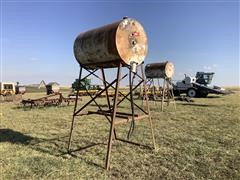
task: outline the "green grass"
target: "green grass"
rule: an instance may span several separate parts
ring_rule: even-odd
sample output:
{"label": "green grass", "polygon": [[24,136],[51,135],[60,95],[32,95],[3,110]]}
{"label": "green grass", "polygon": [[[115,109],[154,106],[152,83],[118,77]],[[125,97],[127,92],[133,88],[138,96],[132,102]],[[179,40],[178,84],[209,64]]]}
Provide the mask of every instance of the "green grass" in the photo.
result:
{"label": "green grass", "polygon": [[[1,108],[0,141],[0,174],[2,179],[83,179],[87,178],[102,179],[240,179],[240,93],[238,92],[227,96],[211,96],[208,98],[197,98],[194,103],[181,102],[177,102],[177,110],[173,110],[173,106],[164,107],[164,112],[160,112],[158,107],[151,102],[152,115],[155,128],[155,133],[157,150],[153,151],[145,148],[117,142],[113,146],[111,164],[111,169],[108,173],[104,168],[106,151],[106,142],[108,138],[109,126],[108,122],[101,116],[94,116],[77,117],[73,136],[72,149],[76,149],[94,143],[100,144],[84,150],[74,152],[72,156],[66,154],[68,136],[70,127],[73,105],[69,106],[24,109],[12,103],[4,103],[0,104]],[[131,140],[151,145],[151,135],[147,119],[146,121],[137,121],[135,130]],[[130,124],[117,126],[118,135],[125,138]],[[25,98],[41,97],[45,93],[32,93],[24,95]],[[129,111],[125,103],[122,110]],[[105,99],[100,99],[99,104],[105,102]],[[96,109],[92,105],[89,109]],[[87,100],[84,97],[82,104]],[[137,102],[141,105],[141,100]]]}

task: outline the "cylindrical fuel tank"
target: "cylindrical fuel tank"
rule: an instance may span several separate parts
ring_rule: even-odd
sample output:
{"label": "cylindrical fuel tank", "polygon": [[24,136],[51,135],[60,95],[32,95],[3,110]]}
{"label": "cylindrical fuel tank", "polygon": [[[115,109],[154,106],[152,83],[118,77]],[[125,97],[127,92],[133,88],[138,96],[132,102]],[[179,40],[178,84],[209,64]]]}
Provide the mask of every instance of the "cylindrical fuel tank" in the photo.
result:
{"label": "cylindrical fuel tank", "polygon": [[117,67],[120,62],[124,65],[131,65],[131,63],[141,64],[144,60],[147,53],[147,37],[143,27],[139,22],[131,18],[124,18],[123,20],[91,30],[81,33],[76,39],[74,43],[74,54],[76,59],[80,64],[82,66],[89,69],[108,68]]}
{"label": "cylindrical fuel tank", "polygon": [[174,72],[174,67],[173,63],[167,61],[165,62],[159,63],[155,63],[147,64],[145,67],[145,72],[146,78],[171,78],[173,76]]}

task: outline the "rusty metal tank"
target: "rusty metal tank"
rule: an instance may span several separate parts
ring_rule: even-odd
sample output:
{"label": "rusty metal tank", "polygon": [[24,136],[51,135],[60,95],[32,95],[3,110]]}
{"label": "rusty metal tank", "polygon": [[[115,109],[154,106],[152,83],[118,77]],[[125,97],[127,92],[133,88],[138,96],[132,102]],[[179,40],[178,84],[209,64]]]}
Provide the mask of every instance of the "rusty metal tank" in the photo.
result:
{"label": "rusty metal tank", "polygon": [[74,54],[76,59],[80,65],[88,69],[92,69],[107,68],[117,67],[120,61],[125,66],[133,64],[141,64],[144,60],[147,53],[147,37],[143,27],[139,22],[134,19],[130,18],[125,18],[121,20],[114,23],[81,33],[76,39],[74,43]]}
{"label": "rusty metal tank", "polygon": [[173,76],[174,72],[174,67],[173,63],[167,61],[165,62],[159,63],[155,63],[147,64],[145,67],[145,72],[146,78],[171,78]]}

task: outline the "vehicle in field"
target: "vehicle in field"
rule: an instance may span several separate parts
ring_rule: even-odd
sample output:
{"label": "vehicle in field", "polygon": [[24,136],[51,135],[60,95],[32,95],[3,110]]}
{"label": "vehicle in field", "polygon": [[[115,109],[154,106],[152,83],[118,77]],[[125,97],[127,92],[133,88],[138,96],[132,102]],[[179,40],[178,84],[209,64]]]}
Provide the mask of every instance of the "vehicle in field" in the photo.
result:
{"label": "vehicle in field", "polygon": [[174,84],[173,85],[173,91],[175,96],[179,96],[182,93],[186,93],[187,96],[192,97],[207,97],[208,94],[229,94],[230,92],[226,90],[225,89],[214,85],[215,86],[212,86],[210,85],[212,81],[214,73],[215,72],[197,72],[195,77],[191,77],[191,76],[185,74],[185,78],[181,81],[179,81]]}
{"label": "vehicle in field", "polygon": [[49,83],[45,86],[46,88],[47,95],[53,94],[57,94],[60,93],[60,85],[56,82],[51,82]]}
{"label": "vehicle in field", "polygon": [[11,82],[0,82],[0,95],[7,96],[7,95],[11,95],[16,93],[15,83]]}
{"label": "vehicle in field", "polygon": [[[79,96],[83,96],[88,95],[88,93],[92,95],[96,94],[100,89],[101,91],[101,87],[98,85],[92,85],[91,83],[91,79],[87,78],[85,79],[83,79],[80,84],[79,91]],[[74,79],[76,80],[72,83],[73,94],[76,94],[76,92],[78,89],[78,84],[79,80],[78,79]]]}
{"label": "vehicle in field", "polygon": [[18,81],[16,86],[14,82],[0,82],[0,102],[15,102],[20,101],[22,100],[22,96],[26,91],[26,87],[24,86],[19,86],[19,85]]}

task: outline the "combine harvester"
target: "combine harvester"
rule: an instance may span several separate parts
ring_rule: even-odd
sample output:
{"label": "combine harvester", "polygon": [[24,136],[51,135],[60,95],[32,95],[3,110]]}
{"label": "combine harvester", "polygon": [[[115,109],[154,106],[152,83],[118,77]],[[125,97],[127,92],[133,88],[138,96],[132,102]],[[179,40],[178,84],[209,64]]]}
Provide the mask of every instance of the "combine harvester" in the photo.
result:
{"label": "combine harvester", "polygon": [[[96,94],[101,90],[103,89],[98,85],[92,85],[91,83],[91,79],[87,78],[82,80],[81,81],[79,88],[79,96],[87,96],[89,94],[94,95]],[[75,79],[75,80],[72,84],[72,88],[73,92],[68,96],[76,96],[76,95],[78,88],[79,79]]]}
{"label": "combine harvester", "polygon": [[173,85],[174,96],[178,96],[182,93],[186,93],[187,96],[192,97],[207,97],[208,94],[224,94],[222,95],[233,93],[230,91],[228,91],[220,87],[216,86],[212,86],[209,84],[211,84],[214,73],[215,72],[197,72],[195,77],[192,77],[185,74],[185,76],[184,80],[180,81]]}

